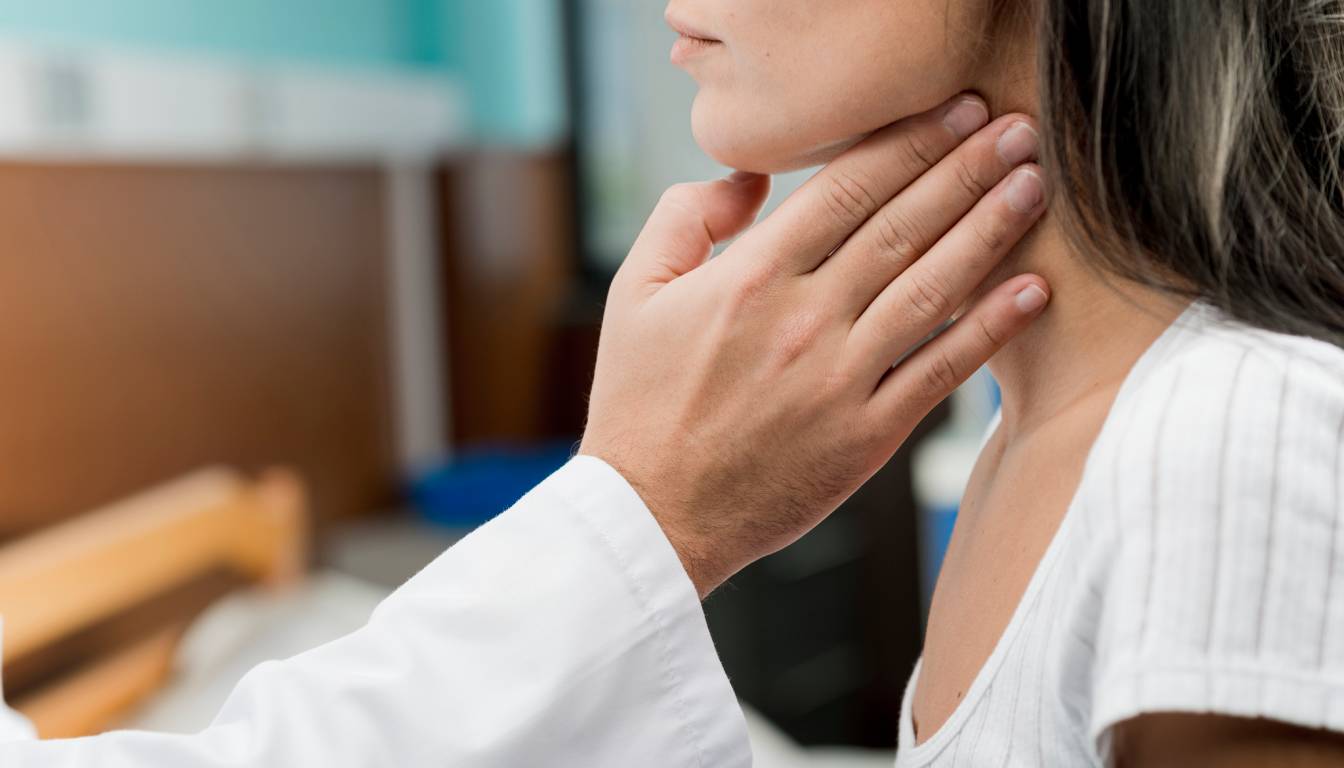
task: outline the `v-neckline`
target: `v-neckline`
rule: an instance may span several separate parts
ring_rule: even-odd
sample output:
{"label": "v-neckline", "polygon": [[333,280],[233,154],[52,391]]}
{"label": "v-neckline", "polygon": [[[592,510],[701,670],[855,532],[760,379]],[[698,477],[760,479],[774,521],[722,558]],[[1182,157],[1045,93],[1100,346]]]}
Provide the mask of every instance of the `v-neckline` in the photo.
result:
{"label": "v-neckline", "polygon": [[[1013,646],[1029,608],[1048,579],[1052,564],[1059,556],[1072,526],[1079,497],[1094,464],[1096,448],[1113,425],[1115,415],[1138,383],[1172,345],[1191,321],[1205,314],[1208,309],[1204,303],[1195,300],[1158,336],[1131,366],[1107,411],[1101,427],[1089,450],[1081,476],[1063,516],[1044,553],[1035,568],[1024,592],[990,654],[974,677],[965,697],[960,701],[949,716],[927,740],[918,743],[913,720],[913,700],[917,692],[923,663],[923,653],[916,663],[902,700],[899,727],[901,745],[911,745],[904,750],[911,758],[937,752],[949,743],[976,709],[997,676],[997,671]],[[1001,414],[997,412],[986,433],[992,437],[1001,420]]]}

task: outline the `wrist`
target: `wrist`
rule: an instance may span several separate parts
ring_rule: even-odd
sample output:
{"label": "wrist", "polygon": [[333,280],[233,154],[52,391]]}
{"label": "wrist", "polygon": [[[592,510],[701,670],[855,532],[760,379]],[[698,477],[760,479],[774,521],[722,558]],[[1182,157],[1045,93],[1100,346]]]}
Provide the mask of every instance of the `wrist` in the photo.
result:
{"label": "wrist", "polygon": [[616,471],[640,499],[672,548],[700,599],[704,599],[725,580],[726,576],[716,575],[722,571],[714,557],[715,547],[704,537],[696,534],[687,517],[676,504],[670,502],[637,472],[633,471],[625,463],[603,451],[590,449],[586,439],[577,453],[599,459]]}
{"label": "wrist", "polygon": [[715,576],[719,569],[715,567],[713,560],[706,556],[705,546],[694,537],[679,531],[677,526],[662,517],[650,506],[651,512],[677,555],[699,598],[703,600],[725,580]]}

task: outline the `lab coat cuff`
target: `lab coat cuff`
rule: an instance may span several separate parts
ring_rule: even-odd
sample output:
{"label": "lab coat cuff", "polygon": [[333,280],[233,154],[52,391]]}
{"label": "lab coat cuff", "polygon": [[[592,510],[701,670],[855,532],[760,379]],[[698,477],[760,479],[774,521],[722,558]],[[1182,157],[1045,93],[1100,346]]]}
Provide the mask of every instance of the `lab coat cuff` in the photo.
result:
{"label": "lab coat cuff", "polygon": [[703,766],[750,766],[751,756],[745,719],[713,644],[697,592],[668,538],[635,490],[614,468],[596,457],[577,456],[547,481],[548,490],[560,496],[611,556],[644,611],[643,618],[665,642],[663,673],[673,709],[682,713],[687,736],[697,741]]}

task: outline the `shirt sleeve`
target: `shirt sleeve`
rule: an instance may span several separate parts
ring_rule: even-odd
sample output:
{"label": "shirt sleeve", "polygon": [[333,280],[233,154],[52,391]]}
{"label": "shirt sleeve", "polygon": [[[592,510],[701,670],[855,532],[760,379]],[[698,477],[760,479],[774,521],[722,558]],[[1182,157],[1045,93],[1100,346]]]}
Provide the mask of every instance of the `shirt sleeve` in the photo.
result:
{"label": "shirt sleeve", "polygon": [[744,718],[714,650],[696,593],[666,537],[636,493],[613,468],[594,458],[578,456],[503,514],[448,551],[379,606],[364,629],[287,661],[264,663],[243,678],[209,729],[191,736],[122,732],[69,741],[31,741],[22,728],[0,731],[0,765],[15,768],[146,768],[236,768],[262,766],[585,766],[750,766],[751,760]]}
{"label": "shirt sleeve", "polygon": [[1113,495],[1117,541],[1097,596],[1101,604],[1093,679],[1092,734],[1104,749],[1113,726],[1144,713],[1183,712],[1270,719],[1304,727],[1344,731],[1344,501],[1344,356],[1301,341],[1301,349],[1222,343],[1191,352],[1146,383],[1124,429]]}

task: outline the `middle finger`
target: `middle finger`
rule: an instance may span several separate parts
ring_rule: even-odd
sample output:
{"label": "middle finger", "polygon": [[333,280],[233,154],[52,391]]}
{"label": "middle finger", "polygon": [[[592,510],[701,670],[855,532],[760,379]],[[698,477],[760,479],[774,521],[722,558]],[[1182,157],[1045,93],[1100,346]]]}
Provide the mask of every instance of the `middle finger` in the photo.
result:
{"label": "middle finger", "polygon": [[891,198],[909,186],[988,121],[988,110],[980,98],[965,94],[939,108],[904,119],[874,133],[830,162],[784,201],[775,212],[746,235],[772,254],[778,266],[795,275],[810,274]]}
{"label": "middle finger", "polygon": [[843,296],[843,312],[856,319],[888,285],[932,247],[1014,168],[1036,158],[1040,139],[1028,116],[1008,114],[982,129],[879,210],[815,274],[824,281],[823,294]]}

